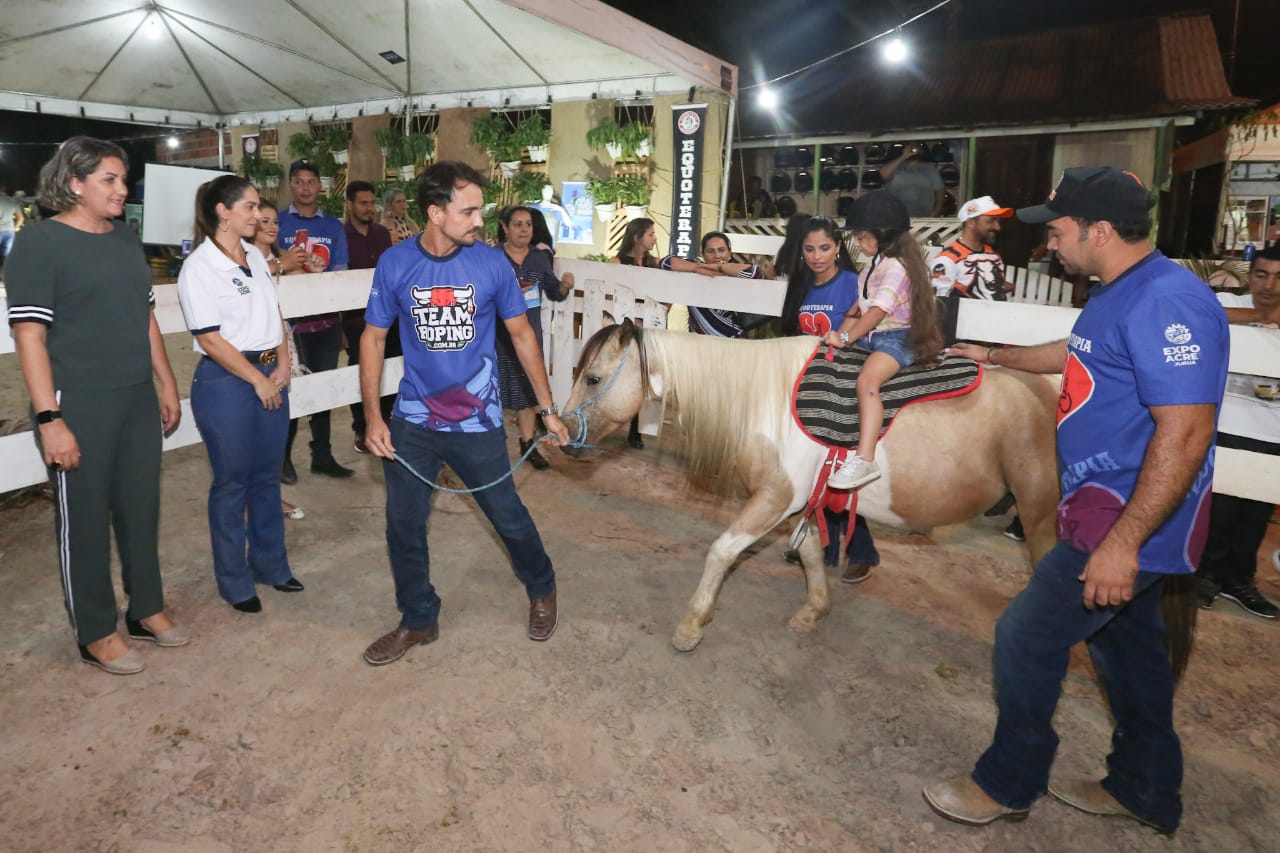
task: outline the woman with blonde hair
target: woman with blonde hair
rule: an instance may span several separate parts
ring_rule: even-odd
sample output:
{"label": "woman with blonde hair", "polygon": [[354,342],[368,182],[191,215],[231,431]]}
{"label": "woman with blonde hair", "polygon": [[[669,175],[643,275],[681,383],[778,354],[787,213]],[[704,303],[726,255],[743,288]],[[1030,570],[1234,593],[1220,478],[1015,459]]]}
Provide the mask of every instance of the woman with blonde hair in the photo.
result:
{"label": "woman with blonde hair", "polygon": [[386,191],[384,196],[383,217],[380,224],[391,233],[393,245],[422,231],[422,228],[409,216],[409,204],[405,191],[398,187],[392,187]]}
{"label": "woman with blonde hair", "polygon": [[[65,603],[82,661],[112,674],[132,674],[144,669],[143,657],[117,633],[118,614],[110,570],[110,537],[114,528],[128,607],[125,616],[129,638],[168,647],[187,645],[192,634],[165,613],[158,547],[161,435],[176,428],[181,414],[177,386],[152,309],[151,273],[137,236],[121,218],[127,193],[127,156],[113,143],[80,136],[67,139],[40,171],[40,203],[59,212],[52,218],[29,224],[18,234],[5,271],[10,323],[20,366],[31,398],[37,445],[54,478],[56,535]],[[152,374],[160,383],[158,400]]]}

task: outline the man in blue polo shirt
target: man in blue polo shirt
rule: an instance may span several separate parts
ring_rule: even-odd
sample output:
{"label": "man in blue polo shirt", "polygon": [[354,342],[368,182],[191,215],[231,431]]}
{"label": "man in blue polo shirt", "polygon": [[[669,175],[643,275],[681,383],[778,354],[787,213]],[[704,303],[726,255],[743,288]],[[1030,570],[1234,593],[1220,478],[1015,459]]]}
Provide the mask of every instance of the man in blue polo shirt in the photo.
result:
{"label": "man in blue polo shirt", "polygon": [[[495,339],[496,323],[503,322],[533,390],[552,444],[565,444],[569,436],[553,401],[538,340],[526,317],[525,302],[512,267],[502,252],[476,241],[483,228],[483,177],[464,163],[444,161],[429,167],[418,181],[417,202],[426,223],[421,235],[384,251],[376,267],[361,340],[360,373],[368,450],[385,459],[387,541],[401,623],[368,647],[363,658],[371,665],[389,664],[402,657],[411,646],[436,641],[441,601],[430,581],[427,527],[432,490],[392,457],[400,457],[424,477],[434,481],[444,463],[449,465],[470,489],[487,486],[474,497],[506,545],[517,577],[524,583],[530,602],[527,637],[541,642],[549,639],[557,624],[555,574],[535,526],[509,477],[510,464],[499,396]],[[382,417],[378,405],[387,332],[396,323],[404,355],[404,373],[389,425]]]}
{"label": "man in blue polo shirt", "polygon": [[[348,246],[343,222],[325,213],[319,206],[318,196],[320,185],[318,169],[311,161],[303,159],[292,163],[289,170],[289,185],[293,203],[279,214],[279,241],[281,249],[287,251],[296,244],[299,232],[306,232],[304,271],[312,273],[346,270],[348,266]],[[300,362],[315,373],[337,368],[343,335],[339,313],[329,313],[298,318],[293,321]],[[311,418],[311,472],[337,478],[350,478],[355,471],[338,463],[333,457],[330,436],[330,411],[314,413]],[[281,479],[287,483],[297,481],[291,458],[292,442],[298,426],[295,420],[291,425]]]}
{"label": "man in blue polo shirt", "polygon": [[[1099,278],[1067,341],[1009,350],[958,343],[950,352],[992,364],[1038,373],[1063,373],[1056,438],[1062,496],[1058,509],[1058,544],[1038,563],[1026,588],[1015,598],[997,623],[993,666],[998,714],[994,740],[970,774],[924,789],[925,798],[942,816],[971,825],[1026,817],[1033,802],[1044,792],[1090,814],[1127,816],[1167,833],[1176,830],[1181,816],[1182,756],[1172,712],[1175,672],[1168,653],[1161,599],[1170,576],[1193,573],[1207,537],[1213,466],[1212,444],[1226,381],[1229,339],[1225,313],[1206,284],[1150,246],[1152,196],[1133,174],[1108,167],[1067,168],[1046,204],[1017,211],[1021,221],[1048,224],[1048,247],[1058,253],[1068,271]],[[1116,721],[1106,777],[1100,781],[1048,780],[1058,741],[1051,725],[1072,645],[1085,641]]]}

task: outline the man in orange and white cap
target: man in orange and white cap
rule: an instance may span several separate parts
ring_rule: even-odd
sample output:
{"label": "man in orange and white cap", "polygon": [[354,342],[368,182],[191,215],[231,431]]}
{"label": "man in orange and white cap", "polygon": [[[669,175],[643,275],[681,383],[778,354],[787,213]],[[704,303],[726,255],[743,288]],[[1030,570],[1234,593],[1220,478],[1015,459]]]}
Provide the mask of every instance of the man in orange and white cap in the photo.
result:
{"label": "man in orange and white cap", "polygon": [[931,275],[937,293],[941,296],[957,295],[964,297],[1000,301],[1005,301],[1015,285],[1006,280],[1003,260],[992,246],[1001,229],[1000,219],[1012,217],[1013,209],[1001,207],[988,195],[965,202],[959,209],[958,218],[963,223],[959,237],[940,252],[931,263]]}

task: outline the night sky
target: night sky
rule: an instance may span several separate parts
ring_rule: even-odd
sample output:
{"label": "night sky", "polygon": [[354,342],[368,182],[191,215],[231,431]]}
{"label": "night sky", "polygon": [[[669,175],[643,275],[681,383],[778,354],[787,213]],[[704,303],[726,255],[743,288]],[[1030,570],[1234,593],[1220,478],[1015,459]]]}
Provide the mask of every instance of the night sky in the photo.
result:
{"label": "night sky", "polygon": [[[937,0],[883,0],[874,3],[843,0],[738,0],[727,2],[648,0],[604,0],[609,5],[739,66],[743,86],[796,69],[892,27],[934,5]],[[1280,37],[1280,2],[1273,0],[954,0],[904,31],[904,36],[923,50],[929,42],[953,39],[979,40],[1059,28],[1186,11],[1210,11],[1224,56],[1229,52],[1235,6],[1240,8],[1233,92],[1271,105],[1280,100],[1280,65],[1275,44]]]}

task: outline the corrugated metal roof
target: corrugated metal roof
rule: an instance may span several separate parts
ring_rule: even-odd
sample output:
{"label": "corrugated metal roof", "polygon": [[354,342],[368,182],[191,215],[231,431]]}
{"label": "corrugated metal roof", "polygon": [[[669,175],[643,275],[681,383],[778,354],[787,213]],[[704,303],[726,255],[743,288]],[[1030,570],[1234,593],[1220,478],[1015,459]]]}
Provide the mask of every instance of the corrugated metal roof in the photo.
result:
{"label": "corrugated metal roof", "polygon": [[779,91],[789,111],[781,123],[753,104],[744,105],[743,135],[748,138],[800,132],[807,134],[891,131],[1078,122],[1153,117],[1252,105],[1252,101],[1230,94],[1210,17],[1204,14],[1188,14],[1058,30],[990,41],[924,48],[911,64],[895,68],[884,66],[876,51],[857,51],[844,62],[830,62],[790,81]]}

